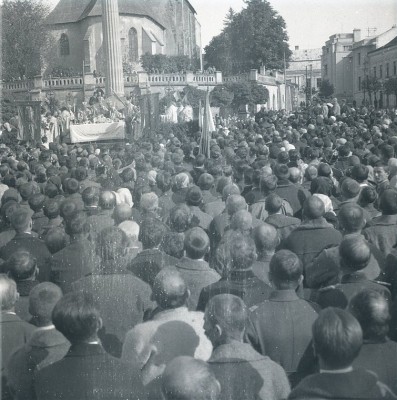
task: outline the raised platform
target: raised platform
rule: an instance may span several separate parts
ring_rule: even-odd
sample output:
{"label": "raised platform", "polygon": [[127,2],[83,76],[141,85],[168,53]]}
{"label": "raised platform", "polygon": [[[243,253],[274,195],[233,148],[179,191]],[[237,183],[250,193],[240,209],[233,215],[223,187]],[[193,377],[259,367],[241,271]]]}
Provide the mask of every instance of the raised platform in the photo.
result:
{"label": "raised platform", "polygon": [[99,141],[125,140],[125,125],[124,121],[120,121],[121,122],[91,124],[73,125],[70,126],[70,143],[74,144],[75,143],[100,142]]}

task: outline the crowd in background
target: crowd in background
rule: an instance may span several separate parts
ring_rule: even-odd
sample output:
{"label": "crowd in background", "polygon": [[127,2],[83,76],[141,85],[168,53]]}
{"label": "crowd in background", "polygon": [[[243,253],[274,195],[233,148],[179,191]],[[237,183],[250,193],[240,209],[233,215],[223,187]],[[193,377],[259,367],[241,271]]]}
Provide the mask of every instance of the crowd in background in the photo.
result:
{"label": "crowd in background", "polygon": [[182,135],[180,130],[167,134],[152,133],[130,144],[101,145],[21,142],[0,145],[0,267],[2,399],[163,399],[167,400],[320,399],[363,399],[396,398],[397,392],[397,141],[397,111],[350,107],[334,99],[333,104],[319,103],[290,113],[262,110],[247,120],[230,119],[227,129],[218,117],[217,132],[212,134],[209,158],[200,153],[200,132]]}

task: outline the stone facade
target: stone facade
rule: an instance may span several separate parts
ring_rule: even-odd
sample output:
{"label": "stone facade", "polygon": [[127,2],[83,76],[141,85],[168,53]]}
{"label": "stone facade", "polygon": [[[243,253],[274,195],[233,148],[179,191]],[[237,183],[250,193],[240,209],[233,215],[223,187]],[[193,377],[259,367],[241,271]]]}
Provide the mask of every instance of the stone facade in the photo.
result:
{"label": "stone facade", "polygon": [[[142,55],[147,54],[185,55],[201,60],[201,29],[196,17],[196,13],[189,0],[118,0],[120,19],[120,36],[123,61],[134,64],[139,71],[139,60]],[[85,72],[105,73],[103,46],[102,15],[101,0],[61,0],[47,19],[47,24],[55,39],[57,46],[47,71],[51,71],[54,66],[60,65],[71,68],[77,72],[82,71],[83,61],[85,62]]]}

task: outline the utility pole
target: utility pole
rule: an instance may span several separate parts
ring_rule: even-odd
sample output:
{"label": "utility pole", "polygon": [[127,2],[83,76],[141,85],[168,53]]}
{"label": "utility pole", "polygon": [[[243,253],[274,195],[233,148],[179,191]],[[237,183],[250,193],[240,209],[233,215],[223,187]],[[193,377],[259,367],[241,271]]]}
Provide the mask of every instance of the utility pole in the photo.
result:
{"label": "utility pole", "polygon": [[308,99],[308,92],[307,88],[308,80],[308,71],[307,64],[305,68],[306,72],[305,74],[306,76],[305,91],[305,95],[306,105],[307,107]]}
{"label": "utility pole", "polygon": [[312,64],[310,64],[310,102],[312,98],[312,79],[313,71]]}
{"label": "utility pole", "polygon": [[284,78],[285,94],[285,101],[284,99],[285,110],[288,111],[287,108],[287,93],[286,76],[286,64],[285,49],[284,51]]}
{"label": "utility pole", "polygon": [[85,102],[85,60],[83,60],[83,73],[82,77],[83,85],[83,93],[82,91],[83,98],[83,102]]}

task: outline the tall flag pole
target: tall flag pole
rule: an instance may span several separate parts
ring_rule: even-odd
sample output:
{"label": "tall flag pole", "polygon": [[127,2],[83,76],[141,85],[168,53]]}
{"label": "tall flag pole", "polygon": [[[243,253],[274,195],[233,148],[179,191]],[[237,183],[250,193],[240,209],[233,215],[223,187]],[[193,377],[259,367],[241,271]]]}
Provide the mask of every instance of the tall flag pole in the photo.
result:
{"label": "tall flag pole", "polygon": [[210,158],[210,148],[211,132],[214,131],[213,124],[210,107],[209,92],[209,88],[207,88],[204,110],[203,122],[202,129],[202,133],[200,143],[200,153],[205,155],[208,158]]}

